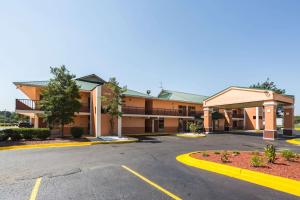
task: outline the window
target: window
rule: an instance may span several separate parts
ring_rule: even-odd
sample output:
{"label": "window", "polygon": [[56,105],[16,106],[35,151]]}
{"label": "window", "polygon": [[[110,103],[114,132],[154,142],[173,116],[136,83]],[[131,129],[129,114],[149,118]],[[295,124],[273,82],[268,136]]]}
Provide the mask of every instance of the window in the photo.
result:
{"label": "window", "polygon": [[165,119],[161,118],[159,120],[159,129],[164,129],[164,120]]}
{"label": "window", "polygon": [[179,107],[178,111],[180,115],[186,115],[186,106],[179,105],[178,109]]}

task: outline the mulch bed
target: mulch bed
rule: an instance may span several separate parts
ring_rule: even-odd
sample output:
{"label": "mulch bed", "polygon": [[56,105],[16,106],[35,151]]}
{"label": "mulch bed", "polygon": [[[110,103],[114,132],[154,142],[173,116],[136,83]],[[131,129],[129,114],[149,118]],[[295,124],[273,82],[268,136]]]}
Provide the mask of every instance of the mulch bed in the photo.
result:
{"label": "mulch bed", "polygon": [[58,143],[75,142],[89,142],[89,140],[85,138],[74,139],[74,138],[69,137],[65,137],[63,138],[52,138],[45,140],[28,140],[12,141],[8,141],[0,142],[0,147],[9,146],[27,145],[41,144]]}
{"label": "mulch bed", "polygon": [[[292,161],[286,161],[278,152],[277,157],[277,158],[274,164],[272,163],[268,163],[265,161],[264,165],[260,167],[252,167],[250,163],[251,163],[251,159],[253,156],[252,152],[242,152],[241,151],[239,155],[234,155],[232,151],[228,151],[229,155],[230,154],[229,158],[229,162],[225,163],[224,164],[221,160],[221,156],[220,154],[216,154],[212,151],[205,151],[205,153],[209,155],[208,157],[202,156],[203,152],[194,153],[190,156],[197,159],[205,160],[228,165],[241,168],[273,175],[279,176],[296,180],[300,181],[300,159],[296,158]],[[259,153],[260,156],[264,158],[264,153]]]}

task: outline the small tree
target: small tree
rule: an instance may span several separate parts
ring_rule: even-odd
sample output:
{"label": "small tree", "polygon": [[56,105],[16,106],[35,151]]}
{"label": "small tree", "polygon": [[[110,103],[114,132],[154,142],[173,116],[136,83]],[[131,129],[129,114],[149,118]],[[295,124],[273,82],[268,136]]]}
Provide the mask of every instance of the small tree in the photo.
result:
{"label": "small tree", "polygon": [[75,76],[68,71],[64,65],[59,67],[50,68],[52,73],[54,77],[50,81],[46,88],[42,92],[42,98],[40,104],[41,110],[45,111],[45,120],[51,128],[55,126],[60,125],[61,129],[61,136],[64,137],[64,128],[65,124],[69,124],[69,123],[73,122],[74,114],[75,112],[79,112],[81,105],[79,100],[80,96],[79,92],[79,88],[74,80]]}
{"label": "small tree", "polygon": [[116,117],[120,117],[122,116],[122,112],[119,109],[120,106],[122,106],[122,94],[127,90],[126,87],[121,88],[116,80],[116,78],[112,77],[114,78],[110,78],[108,82],[104,84],[104,87],[108,89],[107,90],[102,97],[103,107],[106,113],[108,113],[110,116],[110,129],[111,133],[113,133],[114,127],[114,118]]}

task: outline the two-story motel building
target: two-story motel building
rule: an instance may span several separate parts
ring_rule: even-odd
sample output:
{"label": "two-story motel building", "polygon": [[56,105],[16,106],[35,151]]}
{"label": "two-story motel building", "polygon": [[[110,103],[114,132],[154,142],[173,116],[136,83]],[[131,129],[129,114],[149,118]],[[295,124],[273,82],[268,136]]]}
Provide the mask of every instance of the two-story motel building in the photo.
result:
{"label": "two-story motel building", "polygon": [[[292,135],[294,126],[293,122],[294,114],[294,97],[277,94],[271,91],[245,88],[239,87],[230,87],[210,97],[176,91],[162,90],[157,97],[144,93],[128,89],[123,95],[123,105],[119,109],[123,112],[122,116],[115,119],[115,129],[111,134],[109,122],[110,117],[102,109],[103,105],[101,96],[107,94],[108,90],[105,86],[105,81],[93,74],[76,79],[76,82],[80,88],[80,99],[82,106],[79,113],[75,113],[74,123],[65,126],[65,132],[70,135],[70,128],[73,126],[83,127],[86,135],[95,136],[104,136],[113,134],[124,135],[149,133],[154,134],[184,132],[188,131],[188,122],[192,122],[200,120],[204,120],[204,130],[208,133],[215,131],[250,130],[264,130],[264,139],[273,139],[277,137],[276,116],[276,109],[278,105],[283,106],[284,110],[284,126],[283,133],[288,136]],[[39,109],[38,103],[42,97],[41,94],[42,89],[48,84],[48,81],[32,81],[28,82],[14,82],[17,88],[23,92],[29,99],[16,99],[16,112],[23,115],[29,116],[31,122],[36,128],[41,127],[46,127],[42,117],[44,112]]]}

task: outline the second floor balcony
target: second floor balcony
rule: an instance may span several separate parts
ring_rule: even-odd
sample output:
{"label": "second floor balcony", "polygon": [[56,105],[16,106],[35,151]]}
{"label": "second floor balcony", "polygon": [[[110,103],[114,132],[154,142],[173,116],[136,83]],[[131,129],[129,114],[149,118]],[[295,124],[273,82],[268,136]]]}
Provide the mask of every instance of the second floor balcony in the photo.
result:
{"label": "second floor balcony", "polygon": [[122,109],[123,114],[127,114],[146,115],[153,115],[172,116],[184,116],[201,117],[203,114],[203,112],[195,111],[189,111],[191,112],[184,111],[177,109],[166,109],[160,108],[146,109],[143,107],[135,107],[123,106]]}
{"label": "second floor balcony", "polygon": [[[16,110],[31,111],[41,111],[39,103],[40,102],[39,100],[23,99],[16,99]],[[90,106],[87,104],[81,104],[81,108],[80,108],[79,112],[90,112]]]}

